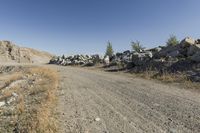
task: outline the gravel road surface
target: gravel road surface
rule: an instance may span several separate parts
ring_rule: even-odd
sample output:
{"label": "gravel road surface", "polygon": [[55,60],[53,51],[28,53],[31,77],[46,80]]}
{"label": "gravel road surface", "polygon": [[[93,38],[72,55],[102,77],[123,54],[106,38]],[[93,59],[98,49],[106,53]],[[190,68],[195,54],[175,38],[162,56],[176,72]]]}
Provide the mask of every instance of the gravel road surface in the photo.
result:
{"label": "gravel road surface", "polygon": [[59,132],[64,133],[143,133],[147,132],[149,133],[153,132],[158,133],[200,133],[200,93],[196,91],[188,90],[173,86],[138,78],[124,74],[111,73],[95,70],[90,70],[81,68],[71,67],[52,66],[59,71],[61,78],[59,90],[58,94],[59,98],[57,112],[60,124]]}

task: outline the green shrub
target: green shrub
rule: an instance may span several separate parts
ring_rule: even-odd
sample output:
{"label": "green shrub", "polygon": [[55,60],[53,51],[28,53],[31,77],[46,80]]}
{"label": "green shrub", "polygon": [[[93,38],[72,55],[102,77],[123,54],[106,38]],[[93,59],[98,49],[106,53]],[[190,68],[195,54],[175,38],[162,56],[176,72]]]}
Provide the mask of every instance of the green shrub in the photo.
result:
{"label": "green shrub", "polygon": [[132,46],[132,49],[137,52],[140,52],[144,50],[145,48],[141,45],[139,41],[135,41],[137,42],[131,42]]}
{"label": "green shrub", "polygon": [[166,45],[169,46],[175,46],[180,43],[179,42],[179,41],[175,35],[171,35],[169,39],[167,40]]}

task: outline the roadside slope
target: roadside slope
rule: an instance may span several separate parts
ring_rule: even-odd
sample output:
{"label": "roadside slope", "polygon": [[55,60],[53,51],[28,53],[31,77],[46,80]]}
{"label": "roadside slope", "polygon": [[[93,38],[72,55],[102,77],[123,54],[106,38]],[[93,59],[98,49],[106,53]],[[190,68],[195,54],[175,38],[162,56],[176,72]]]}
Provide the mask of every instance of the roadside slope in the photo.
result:
{"label": "roadside slope", "polygon": [[30,48],[20,47],[16,45],[9,41],[0,41],[0,62],[7,63],[48,63],[49,61],[53,56],[52,54],[42,51],[37,50]]}
{"label": "roadside slope", "polygon": [[59,97],[60,97],[57,111],[59,115],[61,127],[60,128],[60,132],[73,132],[71,133],[80,132],[93,132],[97,133],[108,132],[120,133],[147,132],[177,132],[188,133],[192,132],[195,133],[200,132],[200,94],[194,92],[167,85],[165,85],[142,79],[134,78],[122,75],[118,75],[111,73],[107,73],[99,71],[88,70],[79,68],[52,66],[60,72],[61,78],[59,93]]}

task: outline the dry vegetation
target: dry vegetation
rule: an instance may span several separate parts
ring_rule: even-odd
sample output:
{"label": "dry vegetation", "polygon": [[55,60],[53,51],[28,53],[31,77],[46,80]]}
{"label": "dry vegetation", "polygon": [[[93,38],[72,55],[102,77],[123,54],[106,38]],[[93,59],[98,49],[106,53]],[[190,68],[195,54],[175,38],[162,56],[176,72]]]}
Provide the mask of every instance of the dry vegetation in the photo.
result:
{"label": "dry vegetation", "polygon": [[149,69],[144,72],[142,72],[136,73],[137,76],[150,80],[152,79],[162,81],[160,82],[169,83],[180,83],[180,86],[181,84],[184,88],[191,89],[199,89],[200,83],[194,82],[193,82],[189,79],[187,78],[186,74],[182,73],[171,73],[167,72],[159,73],[156,71],[154,71],[150,69]]}
{"label": "dry vegetation", "polygon": [[[4,106],[0,106],[0,132],[5,132],[36,133],[51,133],[56,132],[56,123],[55,118],[53,115],[53,111],[56,100],[56,89],[58,85],[58,78],[57,74],[54,70],[45,68],[37,67],[32,68],[28,68],[22,73],[14,73],[9,76],[9,79],[6,79],[3,81],[5,85],[0,89],[0,102],[5,101],[6,104]],[[16,82],[21,81],[23,82]],[[10,100],[15,99],[12,101]]]}

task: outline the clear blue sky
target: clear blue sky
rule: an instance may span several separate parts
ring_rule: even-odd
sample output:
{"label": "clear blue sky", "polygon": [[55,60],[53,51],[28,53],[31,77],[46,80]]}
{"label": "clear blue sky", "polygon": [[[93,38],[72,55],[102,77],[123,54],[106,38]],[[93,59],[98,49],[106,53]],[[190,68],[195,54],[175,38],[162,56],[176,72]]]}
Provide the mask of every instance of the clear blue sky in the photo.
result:
{"label": "clear blue sky", "polygon": [[200,0],[1,0],[0,5],[0,40],[10,40],[22,46],[34,48],[51,52],[57,54],[61,54],[65,53],[70,54],[81,53],[85,54],[86,53],[104,53],[107,41],[110,40],[112,43],[115,51],[121,51],[131,49],[130,45],[130,41],[138,40],[146,47],[152,47],[164,44],[171,33],[178,36],[179,40],[187,36],[191,36],[195,38],[200,38]]}

